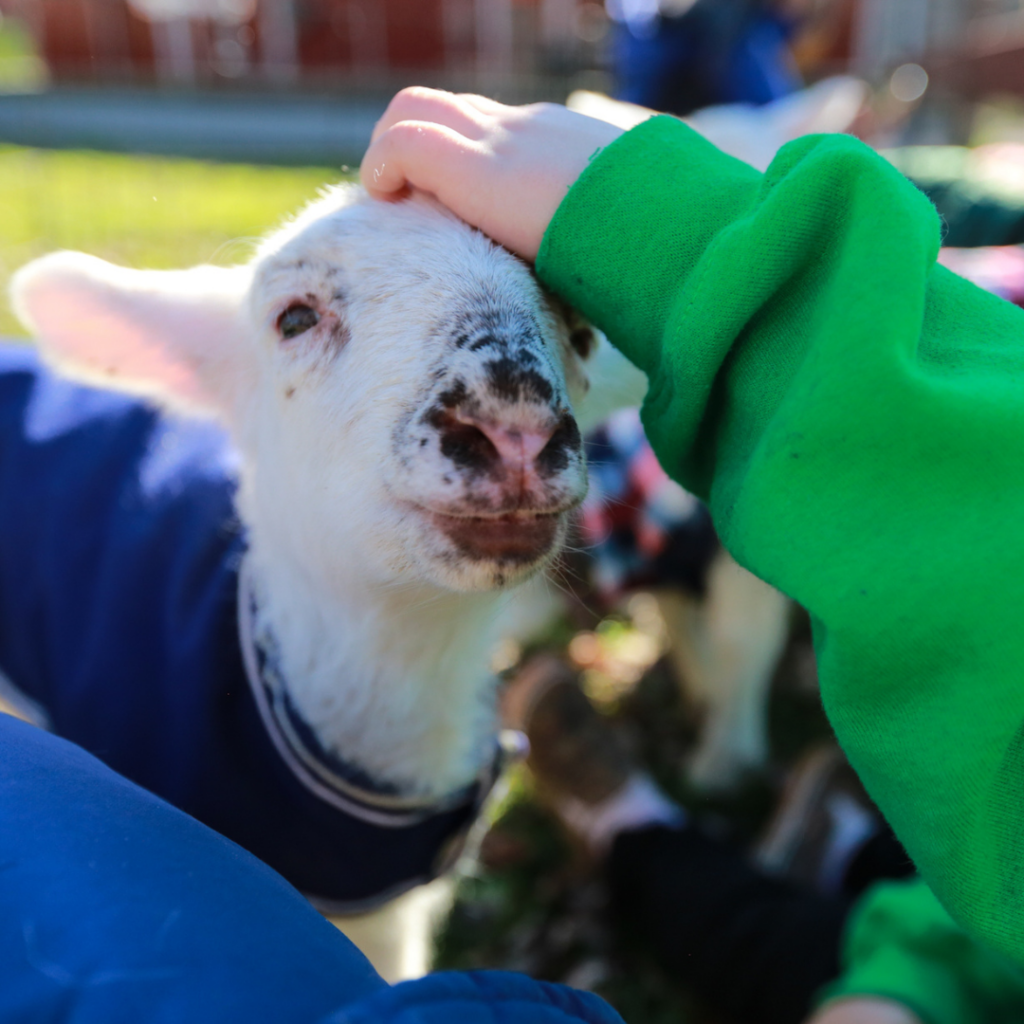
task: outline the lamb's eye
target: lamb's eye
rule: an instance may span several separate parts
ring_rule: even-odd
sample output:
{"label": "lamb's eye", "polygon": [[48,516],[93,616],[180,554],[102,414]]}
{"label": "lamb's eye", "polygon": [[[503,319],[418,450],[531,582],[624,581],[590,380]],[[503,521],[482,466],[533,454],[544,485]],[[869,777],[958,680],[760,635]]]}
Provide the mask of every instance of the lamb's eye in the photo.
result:
{"label": "lamb's eye", "polygon": [[320,319],[319,313],[307,304],[295,303],[287,308],[279,317],[277,323],[278,330],[284,339],[290,339],[304,333],[317,325]]}

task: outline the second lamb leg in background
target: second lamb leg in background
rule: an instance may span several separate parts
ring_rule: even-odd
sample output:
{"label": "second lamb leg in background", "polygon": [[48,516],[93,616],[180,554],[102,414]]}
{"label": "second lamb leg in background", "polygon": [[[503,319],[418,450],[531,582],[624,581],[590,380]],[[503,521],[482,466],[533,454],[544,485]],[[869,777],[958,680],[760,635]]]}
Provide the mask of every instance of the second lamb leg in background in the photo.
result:
{"label": "second lamb leg in background", "polygon": [[666,629],[670,657],[688,700],[700,709],[702,720],[700,738],[687,768],[690,781],[700,789],[723,790],[735,784],[745,771],[763,766],[768,756],[767,705],[772,676],[787,641],[790,603],[785,596],[738,565],[723,547],[716,555],[708,570],[705,598],[698,599],[676,588],[660,588],[654,591]]}

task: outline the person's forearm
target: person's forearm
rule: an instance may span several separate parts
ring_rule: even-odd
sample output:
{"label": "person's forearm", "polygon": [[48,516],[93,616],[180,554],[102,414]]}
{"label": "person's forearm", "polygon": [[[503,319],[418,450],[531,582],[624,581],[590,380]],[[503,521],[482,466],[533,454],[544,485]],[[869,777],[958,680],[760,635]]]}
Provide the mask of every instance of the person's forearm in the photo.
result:
{"label": "person's forearm", "polygon": [[541,279],[594,320],[652,379],[644,420],[663,466],[684,485],[708,499],[722,539],[741,563],[803,604],[813,615],[823,697],[839,738],[872,794],[941,898],[970,929],[1024,962],[1024,907],[1014,882],[1024,840],[1020,730],[1024,719],[1024,634],[1016,620],[1024,599],[1024,551],[1018,540],[1024,496],[1024,313],[936,267],[939,221],[923,196],[865,146],[844,137],[805,138],[787,147],[764,176],[722,155],[677,122],[656,118],[609,146],[584,173],[556,214],[537,259]]}

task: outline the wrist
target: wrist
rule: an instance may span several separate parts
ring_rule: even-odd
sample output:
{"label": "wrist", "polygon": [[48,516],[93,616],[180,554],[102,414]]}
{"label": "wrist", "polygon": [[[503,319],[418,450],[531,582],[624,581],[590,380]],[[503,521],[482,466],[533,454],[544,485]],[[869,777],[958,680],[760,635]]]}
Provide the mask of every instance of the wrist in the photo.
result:
{"label": "wrist", "polygon": [[919,1017],[903,1004],[887,998],[872,996],[846,996],[828,1002],[809,1020],[807,1024],[923,1024]]}

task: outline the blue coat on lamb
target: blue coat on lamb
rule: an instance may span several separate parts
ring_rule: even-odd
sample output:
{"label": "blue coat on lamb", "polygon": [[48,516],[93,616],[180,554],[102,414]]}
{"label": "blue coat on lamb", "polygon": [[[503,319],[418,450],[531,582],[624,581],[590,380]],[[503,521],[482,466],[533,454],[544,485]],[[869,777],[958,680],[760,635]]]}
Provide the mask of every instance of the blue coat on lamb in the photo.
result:
{"label": "blue coat on lamb", "polygon": [[299,772],[261,692],[259,672],[247,668],[239,638],[239,571],[246,544],[233,510],[234,462],[223,433],[213,425],[172,419],[131,398],[70,383],[47,372],[27,346],[0,348],[0,679],[6,697],[49,733],[0,715],[0,1021],[140,1021],[439,1022],[610,1022],[619,1019],[598,999],[510,974],[440,975],[389,990],[359,953],[294,890],[332,906],[361,907],[436,875],[476,813],[488,781],[425,813],[387,818],[377,813],[372,789],[353,801],[353,780],[347,778],[342,799],[333,799],[322,782],[346,771],[311,743],[301,754],[320,762],[317,787]]}

